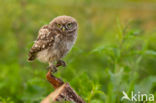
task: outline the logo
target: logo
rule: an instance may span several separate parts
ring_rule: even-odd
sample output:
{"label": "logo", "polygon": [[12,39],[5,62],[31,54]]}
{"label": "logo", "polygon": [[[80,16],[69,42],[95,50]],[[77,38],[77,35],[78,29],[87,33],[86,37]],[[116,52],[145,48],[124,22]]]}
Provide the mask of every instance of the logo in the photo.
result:
{"label": "logo", "polygon": [[131,97],[129,97],[125,91],[121,92],[123,93],[123,98],[122,96],[121,101],[125,100],[132,101],[154,101],[154,95],[152,94],[142,94],[141,92],[135,93],[132,91],[131,93]]}

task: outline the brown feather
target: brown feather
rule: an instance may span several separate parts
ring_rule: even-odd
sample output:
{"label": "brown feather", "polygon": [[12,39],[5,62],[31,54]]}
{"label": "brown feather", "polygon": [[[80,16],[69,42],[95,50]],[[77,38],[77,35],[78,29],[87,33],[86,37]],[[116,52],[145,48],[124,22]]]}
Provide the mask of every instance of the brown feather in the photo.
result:
{"label": "brown feather", "polygon": [[[39,31],[38,36],[34,44],[30,50],[29,52],[29,56],[28,60],[31,61],[35,59],[36,58],[42,62],[47,62],[51,64],[53,64],[54,61],[57,61],[64,57],[71,49],[75,42],[77,37],[77,32],[78,26],[77,21],[73,18],[69,16],[59,16],[52,20],[49,24],[42,27]],[[71,24],[70,28],[69,26],[68,28],[68,24]]]}
{"label": "brown feather", "polygon": [[35,59],[36,58],[36,54],[41,51],[47,48],[48,48],[48,47],[53,45],[55,38],[54,40],[55,37],[55,35],[52,31],[51,33],[47,25],[45,26],[44,26],[40,29],[37,39],[30,50],[28,56],[29,56],[28,60],[31,61]]}

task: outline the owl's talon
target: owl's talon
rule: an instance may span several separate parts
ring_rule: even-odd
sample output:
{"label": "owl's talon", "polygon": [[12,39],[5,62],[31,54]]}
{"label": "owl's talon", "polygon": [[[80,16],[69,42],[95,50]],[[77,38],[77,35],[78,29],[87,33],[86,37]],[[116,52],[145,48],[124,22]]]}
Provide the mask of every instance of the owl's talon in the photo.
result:
{"label": "owl's talon", "polygon": [[56,73],[57,71],[57,69],[52,69],[52,73]]}
{"label": "owl's talon", "polygon": [[52,72],[55,73],[57,72],[57,70],[56,66],[52,66]]}
{"label": "owl's talon", "polygon": [[57,67],[61,66],[66,67],[66,63],[62,60],[58,60],[60,61],[57,61],[56,67]]}
{"label": "owl's talon", "polygon": [[52,73],[56,73],[57,71],[57,70],[56,66],[49,66],[48,68]]}

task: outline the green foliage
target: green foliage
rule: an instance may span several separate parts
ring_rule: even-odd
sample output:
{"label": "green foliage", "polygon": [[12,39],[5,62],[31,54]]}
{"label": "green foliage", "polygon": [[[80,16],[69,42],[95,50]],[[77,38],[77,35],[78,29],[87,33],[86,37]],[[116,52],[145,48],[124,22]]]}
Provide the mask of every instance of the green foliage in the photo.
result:
{"label": "green foliage", "polygon": [[[147,13],[147,18],[142,18],[142,16],[136,17],[134,15],[139,13],[134,10],[134,14],[127,19],[125,24],[122,17],[126,16],[130,11],[121,5],[120,9],[115,7],[109,7],[113,0],[109,1],[97,0],[96,1],[90,0],[81,0],[77,1],[73,0],[64,0],[60,1],[56,0],[0,0],[0,52],[0,103],[38,103],[51,92],[54,90],[47,81],[45,77],[47,71],[45,68],[48,66],[37,61],[31,63],[27,61],[27,54],[33,43],[41,26],[48,23],[53,18],[59,15],[70,15],[76,18],[79,23],[79,28],[78,39],[75,45],[69,54],[64,59],[68,66],[64,69],[59,67],[59,70],[55,75],[60,78],[69,83],[82,98],[85,99],[86,103],[127,103],[127,101],[121,101],[121,97],[123,96],[122,91],[126,91],[130,97],[131,91],[145,93],[152,93],[156,96],[156,45],[156,32],[154,27],[147,25],[151,25],[155,19],[155,13],[152,8],[151,13]],[[132,0],[126,0],[129,2],[136,3]],[[143,8],[143,14],[147,12]],[[120,3],[114,1],[115,5]],[[116,17],[117,12],[120,16]],[[125,3],[121,0],[118,1]]]}

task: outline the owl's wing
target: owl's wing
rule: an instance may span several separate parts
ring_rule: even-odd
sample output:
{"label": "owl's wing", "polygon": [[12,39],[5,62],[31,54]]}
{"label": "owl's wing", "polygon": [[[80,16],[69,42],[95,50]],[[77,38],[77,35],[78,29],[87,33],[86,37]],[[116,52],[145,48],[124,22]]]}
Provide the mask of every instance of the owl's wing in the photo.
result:
{"label": "owl's wing", "polygon": [[31,61],[35,59],[36,58],[36,54],[41,51],[48,48],[49,47],[53,45],[55,38],[55,34],[51,34],[53,33],[49,30],[47,25],[43,26],[39,31],[39,33],[37,39],[34,43],[32,47],[29,52],[29,53],[28,57],[29,56],[28,60]]}

